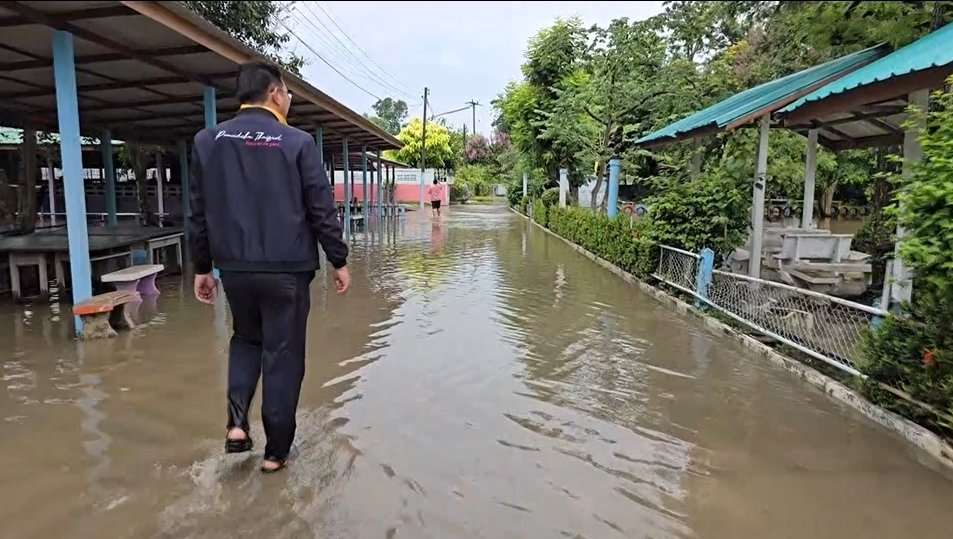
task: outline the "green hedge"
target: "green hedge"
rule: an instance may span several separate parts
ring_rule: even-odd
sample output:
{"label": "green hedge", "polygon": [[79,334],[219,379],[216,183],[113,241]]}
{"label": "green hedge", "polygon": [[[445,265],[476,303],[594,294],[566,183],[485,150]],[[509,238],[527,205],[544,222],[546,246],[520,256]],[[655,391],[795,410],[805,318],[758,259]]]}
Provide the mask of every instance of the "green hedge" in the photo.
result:
{"label": "green hedge", "polygon": [[548,207],[540,200],[533,200],[531,204],[531,216],[534,221],[545,227],[548,227]]}
{"label": "green hedge", "polygon": [[[549,228],[559,235],[640,278],[647,277],[655,268],[658,258],[658,245],[646,233],[648,225],[646,221],[631,220],[628,216],[621,215],[611,219],[604,215],[595,213],[588,209],[577,207],[569,207],[565,208],[554,206],[546,209],[546,218]],[[534,220],[536,208],[534,203]]]}

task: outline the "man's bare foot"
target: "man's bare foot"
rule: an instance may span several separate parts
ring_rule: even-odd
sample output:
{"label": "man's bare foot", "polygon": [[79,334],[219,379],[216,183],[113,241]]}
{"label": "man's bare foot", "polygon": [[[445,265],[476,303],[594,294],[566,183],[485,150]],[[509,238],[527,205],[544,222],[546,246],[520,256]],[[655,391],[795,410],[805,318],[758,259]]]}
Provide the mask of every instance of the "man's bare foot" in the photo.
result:
{"label": "man's bare foot", "polygon": [[272,473],[284,468],[287,462],[286,460],[277,461],[269,458],[266,458],[261,461],[260,468],[262,472],[267,473]]}
{"label": "man's bare foot", "polygon": [[227,435],[227,439],[232,440],[243,440],[247,438],[247,434],[242,428],[234,427],[228,431]]}

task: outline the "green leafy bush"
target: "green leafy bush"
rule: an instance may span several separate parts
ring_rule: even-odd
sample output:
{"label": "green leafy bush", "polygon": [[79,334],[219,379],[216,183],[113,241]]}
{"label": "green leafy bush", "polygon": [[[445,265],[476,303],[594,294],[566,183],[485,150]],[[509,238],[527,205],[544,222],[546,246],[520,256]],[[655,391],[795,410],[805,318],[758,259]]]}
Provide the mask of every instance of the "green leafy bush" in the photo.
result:
{"label": "green leafy bush", "polygon": [[893,258],[896,226],[896,218],[885,212],[881,212],[874,215],[863,224],[854,236],[852,243],[852,249],[871,255],[872,275],[872,283],[870,289],[875,290],[881,290],[884,282],[885,270],[887,260]]}
{"label": "green leafy bush", "polygon": [[560,191],[558,187],[554,188],[547,189],[543,192],[540,198],[543,204],[548,207],[557,206],[559,202],[559,195]]}
{"label": "green leafy bush", "polygon": [[712,248],[716,253],[725,253],[744,243],[749,219],[750,197],[740,181],[719,169],[706,172],[693,180],[671,182],[663,193],[646,201],[652,223],[652,236],[658,243],[697,252],[704,247]]}
{"label": "green leafy bush", "polygon": [[[869,378],[862,386],[871,399],[914,419],[953,433],[953,158],[953,92],[935,94],[936,103],[931,112],[915,112],[913,117],[925,125],[919,136],[924,156],[909,178],[892,178],[901,188],[898,195],[899,206],[893,210],[906,233],[899,246],[900,255],[914,270],[913,303],[904,306],[903,315],[887,317],[866,336],[858,366]],[[933,409],[898,400],[879,386],[878,382],[900,389]]]}
{"label": "green leafy bush", "polygon": [[531,214],[534,221],[545,227],[548,226],[548,208],[541,200],[537,199],[532,202],[532,210]]}
{"label": "green leafy bush", "polygon": [[471,191],[468,184],[463,181],[458,180],[450,186],[450,203],[465,203],[471,197]]}
{"label": "green leafy bush", "polygon": [[577,207],[569,207],[565,208],[554,206],[547,209],[547,216],[549,228],[561,236],[583,247],[591,252],[640,278],[646,277],[654,270],[658,257],[658,244],[652,240],[647,232],[650,225],[645,221],[635,221],[626,216],[621,215],[611,219],[603,214],[595,213],[588,209]]}

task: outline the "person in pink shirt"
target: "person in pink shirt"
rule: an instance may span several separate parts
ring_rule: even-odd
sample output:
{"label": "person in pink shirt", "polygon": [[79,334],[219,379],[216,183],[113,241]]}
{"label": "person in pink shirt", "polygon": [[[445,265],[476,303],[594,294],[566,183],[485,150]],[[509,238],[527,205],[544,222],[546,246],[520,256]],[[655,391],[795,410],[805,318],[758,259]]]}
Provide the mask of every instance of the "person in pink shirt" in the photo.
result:
{"label": "person in pink shirt", "polygon": [[428,187],[428,196],[430,199],[432,207],[432,212],[434,217],[441,217],[441,203],[444,198],[444,192],[445,186],[436,179],[434,179],[432,185]]}

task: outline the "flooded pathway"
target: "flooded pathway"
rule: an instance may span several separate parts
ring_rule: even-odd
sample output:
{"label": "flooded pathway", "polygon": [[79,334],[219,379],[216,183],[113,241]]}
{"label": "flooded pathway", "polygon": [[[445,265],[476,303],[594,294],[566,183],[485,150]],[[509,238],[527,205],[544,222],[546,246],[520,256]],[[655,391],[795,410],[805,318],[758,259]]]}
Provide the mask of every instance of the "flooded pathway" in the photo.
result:
{"label": "flooded pathway", "polygon": [[[705,332],[696,321],[680,317],[501,207],[453,207],[439,225],[410,214],[401,228],[355,239],[352,290],[344,299],[332,293],[322,272],[312,289],[308,364],[292,466],[280,475],[263,477],[256,469],[260,449],[252,456],[222,456],[227,329],[215,310],[198,305],[175,279],[165,282],[158,303],[141,307],[150,323],[114,340],[78,344],[69,339],[69,327],[49,305],[0,306],[0,470],[0,537],[7,538],[311,538],[712,538],[755,539],[948,537],[953,529],[953,480],[924,463],[905,443],[731,341]],[[260,423],[252,432],[262,446]]]}

